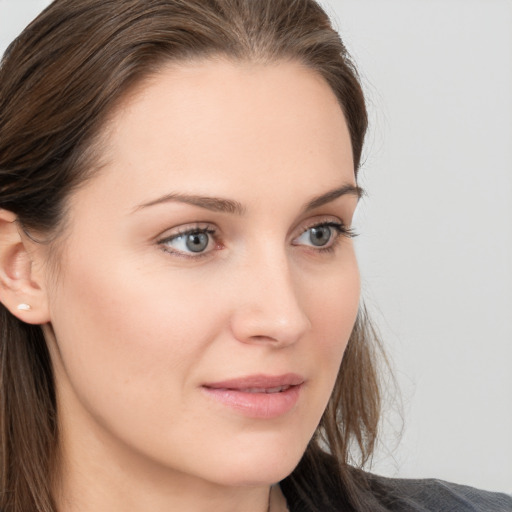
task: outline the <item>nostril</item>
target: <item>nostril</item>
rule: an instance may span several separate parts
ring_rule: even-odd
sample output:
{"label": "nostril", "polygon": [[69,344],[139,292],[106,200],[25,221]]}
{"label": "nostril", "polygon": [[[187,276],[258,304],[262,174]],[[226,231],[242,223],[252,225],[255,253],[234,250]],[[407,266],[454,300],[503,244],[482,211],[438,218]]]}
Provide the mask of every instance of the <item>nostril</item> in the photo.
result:
{"label": "nostril", "polygon": [[259,335],[254,335],[253,337],[252,335],[252,340],[256,342],[278,342],[279,340],[269,336]]}

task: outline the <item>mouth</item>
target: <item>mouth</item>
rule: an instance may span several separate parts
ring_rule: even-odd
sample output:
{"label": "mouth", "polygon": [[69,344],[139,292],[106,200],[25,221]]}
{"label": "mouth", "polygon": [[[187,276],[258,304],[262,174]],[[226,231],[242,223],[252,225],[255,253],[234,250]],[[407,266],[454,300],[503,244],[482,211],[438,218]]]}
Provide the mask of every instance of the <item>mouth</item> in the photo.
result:
{"label": "mouth", "polygon": [[281,416],[291,411],[297,405],[305,379],[298,374],[287,374],[278,376],[257,375],[202,385],[203,392],[218,403],[250,418],[269,419]]}
{"label": "mouth", "polygon": [[213,389],[229,389],[242,391],[259,393],[264,392],[279,392],[286,388],[303,384],[305,380],[303,376],[293,373],[288,373],[281,375],[274,375],[276,376],[262,374],[252,375],[244,377],[231,379],[223,381],[205,384],[204,386]]}
{"label": "mouth", "polygon": [[291,386],[277,386],[279,387],[267,388],[245,388],[239,389],[240,392],[249,393],[265,393],[270,394],[275,393],[279,393],[286,390],[291,388]]}

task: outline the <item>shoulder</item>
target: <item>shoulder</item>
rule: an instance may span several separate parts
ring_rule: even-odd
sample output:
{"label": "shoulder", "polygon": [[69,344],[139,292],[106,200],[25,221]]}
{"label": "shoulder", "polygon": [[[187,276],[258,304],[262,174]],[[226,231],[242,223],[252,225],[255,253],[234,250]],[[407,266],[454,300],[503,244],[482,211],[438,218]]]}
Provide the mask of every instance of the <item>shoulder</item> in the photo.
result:
{"label": "shoulder", "polygon": [[383,477],[346,465],[339,465],[335,458],[318,449],[309,449],[289,477],[279,483],[287,501],[290,512],[338,512],[342,511],[359,512],[512,512],[512,495],[481,490],[475,488],[434,479],[403,479]]}
{"label": "shoulder", "polygon": [[291,476],[279,483],[287,501],[290,512],[337,512],[341,511],[362,512],[512,512],[512,496],[506,494],[486,491],[435,479],[402,479],[383,477],[348,466],[344,466],[344,477],[340,473],[340,469],[333,457],[324,454],[315,456],[301,461]]}
{"label": "shoulder", "polygon": [[371,494],[371,499],[377,501],[383,510],[397,512],[413,511],[458,512],[512,512],[512,497],[506,494],[487,491],[434,479],[400,479],[388,478],[370,474],[366,474],[369,487],[367,492]]}

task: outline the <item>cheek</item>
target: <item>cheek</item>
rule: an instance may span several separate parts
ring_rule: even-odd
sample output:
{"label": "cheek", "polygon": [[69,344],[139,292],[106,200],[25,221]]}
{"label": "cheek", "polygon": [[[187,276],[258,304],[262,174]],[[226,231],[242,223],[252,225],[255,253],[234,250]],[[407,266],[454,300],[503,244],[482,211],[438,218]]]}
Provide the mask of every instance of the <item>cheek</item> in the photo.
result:
{"label": "cheek", "polygon": [[352,255],[341,269],[337,269],[330,273],[330,278],[321,281],[322,286],[317,286],[312,282],[308,283],[304,301],[306,307],[309,312],[312,329],[312,339],[305,349],[304,357],[314,360],[315,367],[323,369],[318,375],[318,389],[316,394],[319,398],[319,404],[314,414],[320,418],[327,403],[333,389],[342,359],[358,313],[360,294],[360,277],[355,255]]}
{"label": "cheek", "polygon": [[324,279],[320,282],[309,282],[304,294],[307,307],[310,312],[312,326],[315,331],[323,334],[322,338],[324,342],[320,344],[329,352],[333,351],[342,354],[351,332],[357,315],[360,296],[360,276],[355,256],[351,255],[342,267],[329,273],[329,277]]}
{"label": "cheek", "polygon": [[107,257],[101,261],[90,260],[86,263],[69,265],[53,305],[52,323],[56,334],[60,364],[76,395],[96,415],[106,414],[121,421],[128,421],[129,408],[150,414],[164,403],[173,401],[173,407],[180,407],[176,398],[185,387],[194,367],[200,361],[206,347],[220,327],[218,319],[206,304],[214,304],[208,293],[196,294],[193,287],[174,279],[172,284],[165,281],[165,274],[147,274],[132,266],[109,265]]}
{"label": "cheek", "polygon": [[[198,380],[206,375],[225,375],[255,370],[254,361],[257,347],[241,343],[231,337],[230,316],[246,294],[232,272],[175,272],[162,265],[138,265],[129,257],[109,257],[104,255],[68,263],[52,306],[52,318],[59,345],[52,355],[56,365],[57,387],[63,399],[68,420],[80,431],[76,435],[89,435],[88,430],[100,428],[155,460],[162,460],[170,466],[186,466],[189,470],[217,472],[239,467],[241,461],[232,459],[230,453],[247,453],[247,468],[275,466],[283,476],[297,462],[315,430],[331,393],[345,347],[356,316],[359,297],[359,278],[355,259],[317,274],[303,271],[293,274],[298,303],[310,320],[311,330],[287,351],[280,351],[284,367],[296,367],[310,378],[311,385],[304,393],[304,399],[284,427],[255,434],[243,421],[207,408],[197,392]],[[199,460],[201,467],[189,467]]]}

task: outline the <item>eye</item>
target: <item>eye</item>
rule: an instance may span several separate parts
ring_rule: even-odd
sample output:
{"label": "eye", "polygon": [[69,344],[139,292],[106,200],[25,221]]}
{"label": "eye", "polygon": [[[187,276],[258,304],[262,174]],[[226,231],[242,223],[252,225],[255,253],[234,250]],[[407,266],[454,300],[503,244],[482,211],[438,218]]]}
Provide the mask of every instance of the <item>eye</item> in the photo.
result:
{"label": "eye", "polygon": [[302,245],[319,248],[320,249],[328,249],[333,248],[338,239],[342,236],[352,237],[356,235],[341,223],[333,222],[326,222],[312,226],[307,229],[298,237],[293,241],[294,245]]}
{"label": "eye", "polygon": [[214,246],[215,242],[214,237],[215,231],[209,228],[196,228],[179,232],[158,242],[166,251],[180,255],[191,257],[195,255],[199,256],[208,253]]}
{"label": "eye", "polygon": [[327,225],[322,225],[320,226],[312,227],[305,232],[306,237],[308,238],[312,245],[317,246],[324,246],[328,244],[332,237],[332,228]]}

